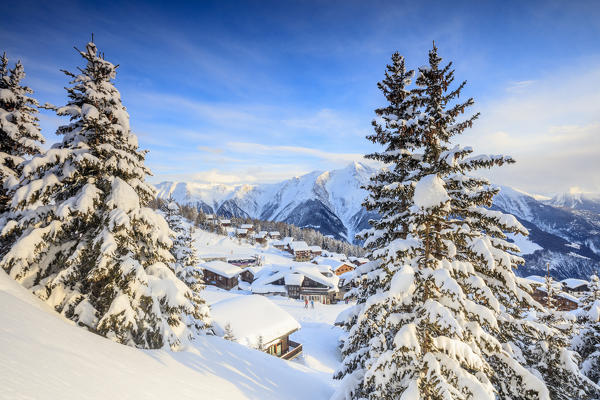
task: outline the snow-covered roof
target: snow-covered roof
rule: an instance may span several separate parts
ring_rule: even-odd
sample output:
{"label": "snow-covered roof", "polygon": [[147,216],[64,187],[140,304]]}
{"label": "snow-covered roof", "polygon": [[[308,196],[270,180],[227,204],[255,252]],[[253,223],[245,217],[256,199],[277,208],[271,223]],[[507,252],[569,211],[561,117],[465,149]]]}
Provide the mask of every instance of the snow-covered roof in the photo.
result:
{"label": "snow-covered roof", "polygon": [[321,252],[322,250],[320,246],[309,246],[309,250],[312,252]]}
{"label": "snow-covered roof", "polygon": [[561,297],[569,300],[575,303],[579,304],[579,299],[576,297],[564,292],[559,292],[561,293],[557,294],[557,297]]}
{"label": "snow-covered roof", "polygon": [[326,257],[333,258],[340,260],[340,261],[347,260],[347,258],[345,254],[332,252],[324,250],[322,253],[322,256]]}
{"label": "snow-covered roof", "polygon": [[266,237],[267,233],[263,231],[260,232],[253,235],[253,237],[257,239],[261,239]]}
{"label": "snow-covered roof", "polygon": [[[558,292],[554,292],[552,296],[556,298],[557,297],[565,298],[566,299],[571,301],[575,303],[579,303],[579,299],[567,293],[560,291],[556,291]],[[547,291],[545,286],[540,286],[536,288],[541,292],[546,293]]]}
{"label": "snow-covered roof", "polygon": [[237,275],[243,271],[240,267],[218,260],[207,262],[207,263],[200,264],[200,267],[207,270],[222,276],[229,278],[231,278]]}
{"label": "snow-covered roof", "polygon": [[568,278],[561,281],[561,283],[570,289],[575,289],[581,286],[587,285],[590,283],[589,282],[585,280],[572,278]]}
{"label": "snow-covered roof", "polygon": [[[546,278],[542,276],[532,275],[525,278],[524,279],[530,283],[536,285],[536,286],[541,285],[546,285]],[[555,288],[560,289],[562,286],[561,282],[560,282],[553,280],[552,286]]]}
{"label": "snow-covered roof", "polygon": [[212,325],[216,335],[224,336],[225,327],[229,324],[233,335],[238,343],[251,347],[257,347],[260,336],[264,346],[281,337],[300,329],[300,325],[292,316],[265,297],[256,295],[249,295],[245,296],[238,296],[220,301],[211,306]]}
{"label": "snow-covered roof", "polygon": [[250,266],[252,267],[247,267],[243,269],[243,271],[247,271],[251,273],[252,273],[252,275],[256,277],[261,271],[264,267],[262,266]]}
{"label": "snow-covered roof", "polygon": [[253,225],[251,224],[242,224],[240,227],[240,228],[245,229],[252,229],[253,227]]}
{"label": "snow-covered roof", "polygon": [[330,267],[333,271],[335,271],[339,268],[344,265],[346,265],[354,269],[355,265],[351,263],[338,260],[338,259],[326,257],[318,257],[313,260],[313,261],[320,265],[326,265]]}
{"label": "snow-covered roof", "polygon": [[302,241],[294,241],[290,243],[290,248],[294,251],[305,251],[310,250],[306,242]]}
{"label": "snow-covered roof", "polygon": [[300,264],[293,267],[293,272],[301,273],[307,277],[330,288],[337,290],[339,279],[340,278],[333,273],[331,277],[324,276],[318,268],[314,264],[306,263],[297,263]]}
{"label": "snow-covered roof", "polygon": [[276,235],[280,235],[280,232],[276,231],[271,231],[270,230],[269,235],[275,236]]}
{"label": "snow-covered roof", "polygon": [[303,275],[299,273],[288,273],[284,275],[285,286],[286,285],[294,285],[299,286],[303,283],[304,279],[304,275]]}
{"label": "snow-covered roof", "polygon": [[316,267],[320,272],[332,272],[332,270],[331,266],[324,264],[317,264]]}
{"label": "snow-covered roof", "polygon": [[242,228],[238,228],[236,231],[237,234],[245,234],[247,233],[247,229]]}
{"label": "snow-covered roof", "polygon": [[[255,293],[270,293],[285,292],[284,285],[275,285],[272,283],[283,278],[286,285],[301,285],[305,278],[309,278],[314,281],[324,285],[330,290],[338,291],[339,277],[331,273],[327,276],[323,275],[317,265],[309,263],[299,263],[295,262],[290,265],[277,265],[265,266],[259,273],[254,275],[256,279],[252,284],[252,291]],[[301,278],[292,275],[301,275]],[[287,283],[290,282],[299,282],[301,283]]]}

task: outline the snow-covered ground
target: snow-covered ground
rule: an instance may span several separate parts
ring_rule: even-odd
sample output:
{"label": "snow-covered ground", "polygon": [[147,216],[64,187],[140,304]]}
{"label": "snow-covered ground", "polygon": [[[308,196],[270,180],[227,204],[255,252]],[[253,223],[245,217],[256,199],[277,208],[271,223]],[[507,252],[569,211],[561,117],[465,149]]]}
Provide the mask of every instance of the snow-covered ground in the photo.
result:
{"label": "snow-covered ground", "polygon": [[220,255],[232,257],[236,256],[251,257],[258,255],[262,256],[265,264],[283,264],[291,262],[290,254],[277,249],[273,247],[264,247],[260,245],[251,245],[244,241],[239,242],[238,239],[224,236],[198,229],[193,233],[194,244],[198,251],[198,257],[202,259],[205,256],[211,256]]}
{"label": "snow-covered ground", "polygon": [[[339,363],[338,339],[343,331],[333,325],[338,313],[350,306],[345,304],[329,305],[316,304],[314,309],[305,309],[302,301],[271,295],[270,300],[289,313],[301,324],[301,329],[290,337],[303,345],[303,356],[293,361],[285,361],[256,350],[212,336],[203,337],[179,353],[166,350],[141,350],[121,345],[91,333],[62,317],[0,270],[0,399],[103,399],[107,398],[126,399],[198,399],[329,399],[337,382],[331,378]],[[289,255],[276,249],[254,246],[198,229],[194,236],[199,256],[210,254],[261,256],[266,264],[279,264],[292,262]],[[229,292],[208,285],[202,294],[209,304],[231,297],[246,296],[251,293],[238,290]]]}
{"label": "snow-covered ground", "polygon": [[[339,337],[342,333],[342,329],[333,325],[339,313],[352,305],[343,303],[328,305],[315,303],[314,308],[305,309],[303,301],[275,295],[267,297],[290,314],[300,323],[301,329],[291,335],[291,339],[303,345],[303,356],[293,361],[304,365],[312,370],[314,374],[318,375],[322,382],[333,387],[338,383],[332,379],[334,371],[341,362],[338,347]],[[243,291],[227,291],[210,286],[207,286],[202,295],[210,305],[221,300],[241,296],[246,296],[250,293]]]}
{"label": "snow-covered ground", "polygon": [[[294,317],[301,325],[301,329],[292,335],[291,339],[303,345],[303,356],[296,361],[304,364],[318,374],[323,381],[334,386],[337,382],[332,380],[332,376],[339,363],[338,339],[342,332],[340,328],[334,326],[334,321],[339,313],[350,306],[343,303],[332,305],[325,305],[315,302],[315,309],[305,309],[303,301],[291,299],[281,296],[269,296],[270,299]],[[272,247],[252,246],[244,242],[240,243],[236,240],[201,230],[197,230],[194,235],[195,243],[200,259],[205,254],[244,255],[251,256],[257,254],[263,258],[265,265],[272,264],[284,264],[292,262],[289,254]],[[226,298],[251,294],[244,291],[226,291],[208,285],[203,292],[203,296],[210,305]]]}
{"label": "snow-covered ground", "polygon": [[176,352],[165,350],[141,350],[121,345],[89,332],[64,319],[0,270],[0,399],[121,399],[278,399],[328,399],[333,391],[331,383],[323,380],[323,374],[296,362],[288,362],[216,337],[202,338],[184,351]]}

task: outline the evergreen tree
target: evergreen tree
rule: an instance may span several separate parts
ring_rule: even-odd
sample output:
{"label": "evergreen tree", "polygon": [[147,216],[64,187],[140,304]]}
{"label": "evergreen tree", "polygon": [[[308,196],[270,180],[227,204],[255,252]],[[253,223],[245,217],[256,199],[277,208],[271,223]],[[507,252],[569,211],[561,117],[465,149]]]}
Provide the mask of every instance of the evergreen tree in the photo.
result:
{"label": "evergreen tree", "polygon": [[[20,82],[26,77],[23,66],[19,60],[13,69],[9,70],[7,57],[5,52],[0,59],[0,217],[8,210],[10,199],[9,191],[19,184],[19,173],[18,166],[23,162],[25,157],[41,153],[39,144],[44,142],[38,123],[37,112],[38,102],[30,95],[34,92]],[[3,248],[7,248],[6,244]]]}
{"label": "evergreen tree", "polygon": [[[473,102],[472,98],[462,103],[457,101],[465,82],[450,90],[455,75],[450,64],[442,66],[435,47],[429,52],[429,66],[420,68],[415,88],[409,88],[414,73],[405,69],[403,58],[395,54],[380,85],[389,105],[375,111],[381,120],[373,122],[375,133],[368,139],[385,147],[385,151],[367,156],[390,165],[372,178],[365,206],[369,210],[376,211],[381,217],[363,237],[374,260],[358,281],[356,310],[347,314],[348,334],[342,349],[345,361],[335,377],[344,379],[334,399],[452,398],[513,398],[534,399],[549,398],[549,390],[536,372],[528,370],[522,363],[518,348],[508,346],[501,324],[511,317],[504,304],[515,298],[520,300],[511,307],[518,308],[525,302],[533,302],[526,289],[514,275],[513,268],[523,260],[513,254],[519,249],[507,241],[505,232],[528,234],[514,217],[490,210],[492,198],[499,191],[486,180],[469,175],[471,171],[513,162],[509,156],[471,156],[472,148],[451,145],[451,139],[471,127],[478,114],[459,122],[458,118]],[[564,367],[558,371],[576,394],[583,397],[589,389],[576,374]],[[558,346],[556,353],[570,355],[563,347]],[[528,329],[542,328],[531,324]]]}
{"label": "evergreen tree", "polygon": [[22,186],[12,193],[11,216],[1,232],[3,236],[14,234],[19,238],[2,259],[0,264],[10,275],[73,321],[111,339],[124,344],[145,348],[176,347],[182,339],[193,338],[199,331],[193,318],[196,308],[190,297],[190,289],[174,275],[168,266],[173,260],[168,226],[165,220],[147,205],[155,196],[155,191],[144,179],[150,172],[144,165],[145,151],[139,150],[136,136],[129,129],[129,116],[113,83],[117,68],[98,54],[95,43],[88,43],[84,52],[77,50],[87,63],[77,74],[64,71],[71,80],[71,86],[67,89],[69,100],[64,107],[52,107],[61,116],[70,116],[70,123],[59,127],[57,133],[64,138],[44,154],[33,158],[24,165],[22,172]]}
{"label": "evergreen tree", "polygon": [[203,275],[202,271],[198,266],[198,260],[192,238],[192,227],[186,227],[181,214],[181,208],[170,198],[164,210],[169,227],[174,234],[173,246],[171,252],[174,258],[174,262],[170,264],[171,268],[178,278],[186,284],[190,290],[185,294],[194,306],[193,320],[189,321],[197,324],[199,329],[203,328],[208,324],[209,316],[209,310],[207,305],[200,295],[200,293],[203,289]]}
{"label": "evergreen tree", "polygon": [[588,378],[600,386],[600,281],[597,275],[592,275],[589,286],[589,291],[586,296],[582,299],[583,305],[583,309],[579,316],[582,327],[579,333],[573,340],[573,348],[582,356],[581,370]]}
{"label": "evergreen tree", "polygon": [[232,341],[236,341],[236,339],[233,333],[230,323],[228,322],[225,326],[224,330],[224,334],[223,338],[226,340]]}

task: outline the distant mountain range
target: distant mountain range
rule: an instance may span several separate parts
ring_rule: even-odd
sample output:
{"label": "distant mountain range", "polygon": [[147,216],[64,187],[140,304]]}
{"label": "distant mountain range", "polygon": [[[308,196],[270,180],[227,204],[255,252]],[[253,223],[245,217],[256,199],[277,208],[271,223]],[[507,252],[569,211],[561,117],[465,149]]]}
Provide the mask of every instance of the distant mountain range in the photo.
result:
{"label": "distant mountain range", "polygon": [[[301,227],[312,228],[335,238],[352,242],[356,233],[368,227],[368,220],[377,216],[365,210],[361,204],[366,195],[361,186],[367,183],[376,170],[364,164],[355,162],[342,169],[327,171],[318,171],[272,184],[230,186],[219,184],[203,184],[188,182],[162,182],[156,186],[160,198],[173,197],[178,203],[194,205],[207,213],[213,213],[226,217],[248,217],[257,219],[286,222]],[[586,279],[600,268],[600,195],[562,194],[551,198],[533,195],[508,187],[501,187],[501,192],[495,199],[493,208],[515,215],[531,233],[527,238],[517,237],[513,238],[520,247],[527,263],[516,272],[523,276],[545,273],[546,263],[550,262],[552,275],[557,279],[573,277]]]}

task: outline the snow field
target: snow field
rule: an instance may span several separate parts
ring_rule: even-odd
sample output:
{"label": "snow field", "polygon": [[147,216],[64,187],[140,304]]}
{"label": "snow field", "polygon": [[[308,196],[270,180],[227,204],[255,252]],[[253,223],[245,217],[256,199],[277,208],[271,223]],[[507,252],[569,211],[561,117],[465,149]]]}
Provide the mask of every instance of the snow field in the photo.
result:
{"label": "snow field", "polygon": [[0,396],[1,400],[40,399],[150,399],[254,399],[258,400],[303,399],[328,399],[333,391],[330,385],[323,381],[320,374],[298,363],[285,361],[216,337],[202,337],[194,344],[179,352],[164,350],[141,350],[118,344],[89,332],[64,319],[48,306],[0,271]]}

